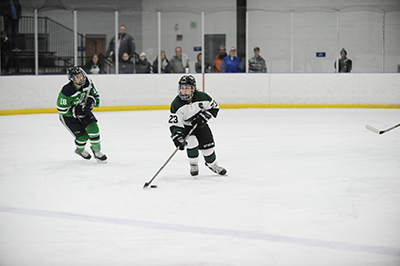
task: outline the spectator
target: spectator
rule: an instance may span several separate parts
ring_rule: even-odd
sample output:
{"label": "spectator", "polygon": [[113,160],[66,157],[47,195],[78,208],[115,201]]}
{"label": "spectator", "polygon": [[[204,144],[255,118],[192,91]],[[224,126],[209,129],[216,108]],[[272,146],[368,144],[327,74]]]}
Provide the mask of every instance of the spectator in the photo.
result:
{"label": "spectator", "polygon": [[136,73],[151,73],[151,68],[152,68],[151,64],[147,61],[146,56],[146,55],[143,51],[139,56],[139,60],[137,64],[136,65]]}
{"label": "spectator", "polygon": [[[119,31],[118,39],[119,55],[119,60],[122,60],[122,57],[124,53],[128,54],[129,58],[133,57],[135,53],[135,45],[134,38],[130,35],[126,33],[126,27],[125,25],[121,25]],[[114,62],[115,60],[115,54],[114,56],[115,48],[115,36],[114,36],[109,43],[109,46],[106,52],[106,57],[111,57]]]}
{"label": "spectator", "polygon": [[131,60],[128,54],[126,53],[124,53],[122,57],[122,59],[119,63],[119,73],[123,74],[126,73],[130,73],[130,74],[134,73],[134,68],[135,70],[134,64]]}
{"label": "spectator", "polygon": [[241,60],[237,57],[235,56],[236,50],[235,46],[230,48],[229,56],[225,57],[222,61],[221,65],[221,69],[222,73],[238,73],[242,72],[242,67]]}
{"label": "spectator", "polygon": [[1,0],[0,3],[0,12],[3,17],[4,21],[4,26],[7,36],[10,38],[13,52],[17,52],[21,51],[18,47],[19,22],[19,20],[21,17],[21,6],[18,0]]}
{"label": "spectator", "polygon": [[260,55],[260,49],[259,47],[255,47],[254,50],[254,57],[252,57],[249,61],[249,68],[250,72],[267,72],[266,62],[265,61]]}
{"label": "spectator", "polygon": [[1,68],[2,72],[9,73],[10,69],[10,63],[11,49],[11,45],[10,40],[9,40],[5,31],[1,31]]}
{"label": "spectator", "polygon": [[[201,65],[202,59],[202,53],[199,53],[197,56],[197,62],[195,64],[195,69],[196,73],[202,73],[202,69]],[[204,73],[210,72],[209,71],[209,67],[211,66],[207,63],[205,63],[204,68]]]}
{"label": "spectator", "polygon": [[91,74],[97,74],[104,73],[102,64],[100,64],[99,60],[99,56],[96,54],[94,54],[89,61],[85,64],[84,69],[86,73]]}
{"label": "spectator", "polygon": [[173,57],[170,62],[171,68],[171,72],[174,73],[189,73],[190,71],[189,64],[189,60],[188,56],[184,53],[182,53],[182,48],[180,47],[176,47],[175,50],[176,55],[174,56]]}
{"label": "spectator", "polygon": [[[347,59],[347,51],[343,48],[340,53],[341,54],[341,58],[339,60],[339,72],[351,72],[352,68],[352,59],[351,61],[348,57]],[[334,67],[336,70],[336,64],[337,62],[335,60]]]}
{"label": "spectator", "polygon": [[226,50],[225,46],[221,45],[219,48],[219,54],[217,55],[216,56],[213,63],[213,72],[216,73],[221,73],[221,64],[223,59],[228,56],[226,52]]}
{"label": "spectator", "polygon": [[[171,73],[171,67],[167,58],[166,54],[164,50],[161,50],[160,55],[161,53],[161,73]],[[153,73],[158,73],[158,56],[157,56],[153,63]]]}

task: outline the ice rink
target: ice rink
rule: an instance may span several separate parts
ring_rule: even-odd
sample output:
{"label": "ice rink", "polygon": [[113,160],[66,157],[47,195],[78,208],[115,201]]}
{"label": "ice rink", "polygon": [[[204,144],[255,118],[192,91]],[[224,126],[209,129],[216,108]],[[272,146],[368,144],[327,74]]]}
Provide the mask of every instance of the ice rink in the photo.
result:
{"label": "ice rink", "polygon": [[369,124],[380,129],[386,129],[400,122],[400,109],[221,109],[218,118],[209,122],[215,138],[218,163],[228,170],[228,176],[218,176],[207,169],[201,157],[200,172],[197,180],[190,176],[186,153],[179,151],[153,182],[159,188],[143,189],[144,182],[149,181],[175,149],[170,138],[167,122],[169,111],[95,112],[99,121],[103,151],[109,158],[107,164],[84,160],[75,154],[73,138],[59,121],[57,114],[0,116],[0,266],[7,266],[115,265],[162,266],[263,266],[268,265],[291,266],[400,266],[400,128],[378,135],[366,129],[365,125]]}

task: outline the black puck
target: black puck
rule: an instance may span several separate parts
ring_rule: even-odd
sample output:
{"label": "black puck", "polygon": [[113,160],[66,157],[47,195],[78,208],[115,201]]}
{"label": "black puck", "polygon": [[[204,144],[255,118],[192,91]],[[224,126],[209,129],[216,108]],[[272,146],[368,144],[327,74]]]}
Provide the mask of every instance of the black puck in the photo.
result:
{"label": "black puck", "polygon": [[157,185],[151,185],[151,188],[157,188]]}

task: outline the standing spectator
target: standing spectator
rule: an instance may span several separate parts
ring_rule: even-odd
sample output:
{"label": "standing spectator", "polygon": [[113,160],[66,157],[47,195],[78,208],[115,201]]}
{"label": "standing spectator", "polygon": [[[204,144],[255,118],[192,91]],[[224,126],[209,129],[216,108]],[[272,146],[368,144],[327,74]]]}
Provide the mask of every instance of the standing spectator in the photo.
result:
{"label": "standing spectator", "polygon": [[188,56],[184,53],[182,53],[182,48],[180,47],[176,47],[175,50],[176,55],[174,56],[173,57],[170,62],[171,68],[171,72],[174,73],[188,73],[190,72],[189,65],[189,60]]}
{"label": "standing spectator", "polygon": [[[195,64],[195,69],[196,73],[202,73],[202,69],[201,65],[202,61],[202,53],[199,53],[197,56],[197,62]],[[204,67],[204,73],[210,72],[209,71],[210,64],[209,66],[209,64],[205,62]]]}
{"label": "standing spectator", "polygon": [[223,59],[228,56],[226,52],[226,50],[225,46],[221,45],[219,48],[219,54],[217,55],[216,56],[213,63],[213,72],[216,73],[221,73],[221,64]]}
{"label": "standing spectator", "polygon": [[[118,39],[117,43],[119,48],[119,60],[122,60],[122,57],[124,53],[128,54],[129,58],[133,57],[135,53],[135,45],[134,38],[130,35],[126,33],[126,27],[125,25],[121,25],[119,31]],[[106,52],[106,56],[112,58],[114,62],[115,60],[115,54],[114,56],[115,48],[115,36],[114,36],[109,43],[109,46]]]}
{"label": "standing spectator", "polygon": [[124,53],[122,57],[122,59],[119,63],[119,73],[123,74],[127,73],[126,74],[130,73],[130,74],[134,73],[135,67],[134,68],[134,64],[131,60],[128,54],[126,53]]}
{"label": "standing spectator", "polygon": [[11,45],[10,40],[9,40],[5,31],[1,31],[1,68],[2,72],[9,73],[11,49]]}
{"label": "standing spectator", "polygon": [[[347,59],[347,51],[343,48],[340,53],[341,57],[339,60],[339,72],[351,72],[352,68],[352,59],[351,61],[348,57]],[[336,62],[335,60],[334,67],[336,70]]]}
{"label": "standing spectator", "polygon": [[267,72],[266,62],[265,61],[260,55],[260,49],[259,47],[255,47],[254,50],[254,57],[252,57],[249,61],[249,68],[250,72]]}
{"label": "standing spectator", "polygon": [[242,72],[242,67],[241,60],[237,57],[235,56],[236,50],[235,46],[230,48],[229,56],[225,57],[222,61],[221,65],[221,69],[222,73],[238,73]]}
{"label": "standing spectator", "polygon": [[21,17],[21,6],[18,0],[0,0],[0,12],[3,17],[4,21],[4,25],[7,36],[10,38],[13,52],[17,52],[21,51],[18,47],[19,22],[19,20]]}
{"label": "standing spectator", "polygon": [[[161,73],[171,73],[171,67],[167,58],[166,54],[164,50],[161,50],[160,55],[161,53]],[[153,62],[153,73],[158,73],[158,55],[155,60]]]}
{"label": "standing spectator", "polygon": [[99,60],[99,56],[96,54],[94,54],[89,61],[85,64],[84,69],[86,73],[91,74],[97,74],[104,73],[102,64],[100,64]]}
{"label": "standing spectator", "polygon": [[139,60],[137,64],[136,65],[136,73],[151,73],[151,68],[152,68],[151,64],[147,61],[146,56],[146,55],[143,51],[139,56]]}

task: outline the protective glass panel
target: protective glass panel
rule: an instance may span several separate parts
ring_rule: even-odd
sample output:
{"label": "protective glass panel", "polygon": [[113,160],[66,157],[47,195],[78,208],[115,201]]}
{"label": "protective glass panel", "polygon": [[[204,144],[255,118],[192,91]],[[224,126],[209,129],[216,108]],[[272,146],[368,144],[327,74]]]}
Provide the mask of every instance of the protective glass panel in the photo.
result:
{"label": "protective glass panel", "polygon": [[[250,60],[254,56],[254,48],[256,47],[260,48],[260,56],[266,61],[267,71],[271,73],[282,73],[291,71],[291,14],[287,12],[249,11],[248,42],[248,49],[247,53]],[[249,72],[253,72],[251,68]]]}
{"label": "protective glass panel", "polygon": [[[339,49],[345,48],[347,52],[347,57],[352,60],[352,72],[362,73],[375,72],[382,72],[383,38],[383,14],[379,12],[361,11],[354,11],[350,12],[341,12],[339,15]],[[337,54],[339,57],[339,52]]]}
{"label": "protective glass panel", "polygon": [[298,73],[334,73],[333,64],[336,59],[337,27],[336,13],[330,12],[301,12],[293,14],[293,72]]}

